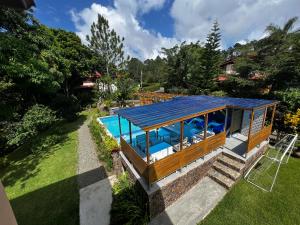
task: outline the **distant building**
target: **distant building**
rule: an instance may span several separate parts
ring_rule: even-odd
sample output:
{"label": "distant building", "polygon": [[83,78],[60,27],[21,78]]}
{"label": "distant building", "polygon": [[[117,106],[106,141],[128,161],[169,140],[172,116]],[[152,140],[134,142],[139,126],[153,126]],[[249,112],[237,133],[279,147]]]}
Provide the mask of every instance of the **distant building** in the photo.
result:
{"label": "distant building", "polygon": [[222,67],[225,71],[225,74],[229,74],[230,75],[235,74],[237,73],[234,67],[234,60],[232,59],[228,59],[230,60],[226,60],[221,66],[221,69]]}

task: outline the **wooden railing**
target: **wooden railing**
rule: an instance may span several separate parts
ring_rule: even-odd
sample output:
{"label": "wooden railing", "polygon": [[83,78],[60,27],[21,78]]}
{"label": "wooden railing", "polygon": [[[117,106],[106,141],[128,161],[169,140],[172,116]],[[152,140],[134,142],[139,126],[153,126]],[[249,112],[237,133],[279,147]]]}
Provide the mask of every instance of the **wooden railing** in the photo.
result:
{"label": "wooden railing", "polygon": [[121,143],[121,149],[127,158],[133,165],[140,175],[141,175],[147,179],[148,175],[147,168],[147,164],[135,151],[121,136],[120,145]]}
{"label": "wooden railing", "polygon": [[152,183],[163,178],[163,177],[167,176],[186,165],[209,153],[213,150],[225,144],[226,137],[225,132],[219,134],[211,137],[201,142],[192,145],[184,149],[166,157],[153,163],[149,165],[149,183]]}
{"label": "wooden railing", "polygon": [[250,152],[255,146],[259,144],[263,141],[267,139],[270,135],[272,130],[272,125],[270,125],[265,127],[256,133],[252,135],[250,135],[249,139],[248,137],[247,152]]}
{"label": "wooden railing", "polygon": [[196,144],[194,144],[182,150],[168,156],[153,163],[148,166],[146,163],[135,151],[125,140],[121,138],[121,149],[126,156],[132,163],[138,172],[150,183],[152,183],[165,177],[176,171],[181,168],[211,152],[213,150],[225,144],[226,136],[225,132],[216,135],[208,138],[205,140]]}

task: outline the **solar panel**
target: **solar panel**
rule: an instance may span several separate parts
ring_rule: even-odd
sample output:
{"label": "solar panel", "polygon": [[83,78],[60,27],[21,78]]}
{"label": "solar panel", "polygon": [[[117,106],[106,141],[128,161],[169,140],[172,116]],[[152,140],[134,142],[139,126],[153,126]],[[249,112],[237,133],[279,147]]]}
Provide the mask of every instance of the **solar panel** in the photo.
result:
{"label": "solar panel", "polygon": [[184,96],[176,97],[171,100],[142,106],[127,108],[120,109],[116,111],[117,114],[125,118],[130,121],[137,126],[144,128],[157,125],[166,122],[188,116],[192,116],[194,114],[211,110],[221,107],[228,107],[228,106],[240,108],[245,108],[250,109],[272,104],[278,102],[273,100],[254,99],[244,98],[221,97],[200,95],[198,96]]}

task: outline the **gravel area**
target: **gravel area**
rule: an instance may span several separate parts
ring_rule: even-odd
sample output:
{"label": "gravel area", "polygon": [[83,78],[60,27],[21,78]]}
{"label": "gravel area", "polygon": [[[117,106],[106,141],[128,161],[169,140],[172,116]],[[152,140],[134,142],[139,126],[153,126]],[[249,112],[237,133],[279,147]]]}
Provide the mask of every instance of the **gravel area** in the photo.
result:
{"label": "gravel area", "polygon": [[78,179],[80,199],[80,205],[79,209],[80,219],[80,225],[109,225],[110,219],[110,212],[112,200],[112,192],[111,188],[112,184],[111,179],[112,181],[113,176],[108,178],[104,168],[99,161],[97,156],[96,147],[94,143],[88,127],[89,121],[86,121],[78,130],[79,143],[78,148]]}
{"label": "gravel area", "polygon": [[79,187],[81,188],[87,186],[103,179],[107,177],[107,175],[104,168],[100,163],[97,156],[96,147],[94,143],[88,127],[88,125],[89,121],[87,121],[79,128],[78,133],[79,138],[78,155],[78,179]]}

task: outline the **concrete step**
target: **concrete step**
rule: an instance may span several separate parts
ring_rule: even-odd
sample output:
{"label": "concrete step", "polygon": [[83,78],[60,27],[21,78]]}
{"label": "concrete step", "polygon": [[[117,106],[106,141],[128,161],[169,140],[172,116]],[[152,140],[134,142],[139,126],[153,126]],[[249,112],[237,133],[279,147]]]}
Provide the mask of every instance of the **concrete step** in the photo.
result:
{"label": "concrete step", "polygon": [[222,154],[233,160],[234,160],[242,164],[245,164],[245,161],[243,159],[236,157],[233,155],[227,152],[223,151]]}
{"label": "concrete step", "polygon": [[227,166],[217,161],[215,161],[213,165],[213,168],[217,171],[229,178],[230,178],[235,181],[239,178],[241,174],[235,170],[234,170]]}
{"label": "concrete step", "polygon": [[224,165],[231,168],[232,169],[238,172],[241,172],[245,166],[245,164],[231,158],[225,155],[221,155],[217,160]]}
{"label": "concrete step", "polygon": [[231,179],[223,175],[214,169],[212,169],[208,172],[208,176],[215,181],[227,189],[230,189],[232,187],[235,182]]}

